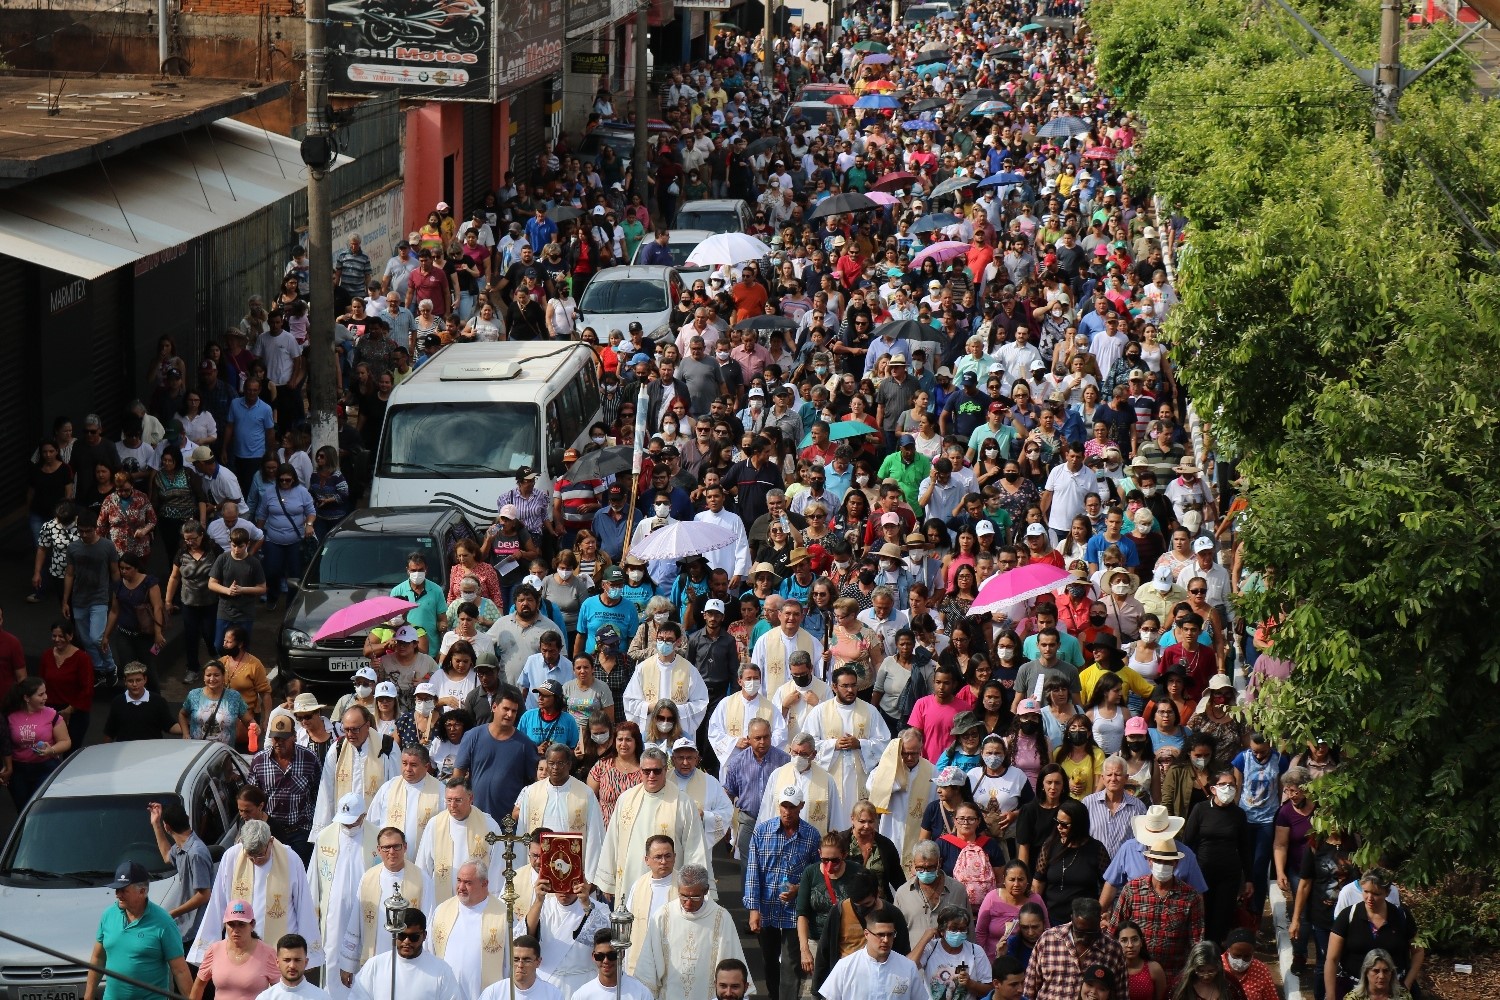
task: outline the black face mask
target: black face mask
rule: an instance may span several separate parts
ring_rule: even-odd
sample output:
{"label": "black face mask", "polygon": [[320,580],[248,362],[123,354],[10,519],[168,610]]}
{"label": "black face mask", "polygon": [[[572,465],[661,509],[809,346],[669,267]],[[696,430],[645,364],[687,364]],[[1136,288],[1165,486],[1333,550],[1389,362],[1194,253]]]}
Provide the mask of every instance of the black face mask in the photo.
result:
{"label": "black face mask", "polygon": [[1149,740],[1129,740],[1124,743],[1127,748],[1135,752],[1150,752],[1151,745]]}
{"label": "black face mask", "polygon": [[1105,624],[1106,618],[1105,614],[1091,614],[1088,619],[1091,626],[1101,626]]}
{"label": "black face mask", "polygon": [[1021,477],[1020,472],[1007,472],[1003,474],[1003,478],[1008,482],[1013,483],[1017,482]]}
{"label": "black face mask", "polygon": [[806,675],[792,675],[793,682],[800,688],[807,688],[812,682],[812,676],[810,673]]}
{"label": "black face mask", "polygon": [[875,573],[870,570],[862,570],[859,574],[858,578],[860,583],[865,586],[872,586],[875,582]]}
{"label": "black face mask", "polygon": [[1039,731],[1040,727],[1040,721],[1032,719],[1024,719],[1019,724],[1020,731],[1029,735],[1033,735]]}
{"label": "black face mask", "polygon": [[1085,732],[1075,731],[1071,731],[1065,734],[1068,744],[1074,746],[1083,746],[1087,745],[1089,738],[1089,734]]}

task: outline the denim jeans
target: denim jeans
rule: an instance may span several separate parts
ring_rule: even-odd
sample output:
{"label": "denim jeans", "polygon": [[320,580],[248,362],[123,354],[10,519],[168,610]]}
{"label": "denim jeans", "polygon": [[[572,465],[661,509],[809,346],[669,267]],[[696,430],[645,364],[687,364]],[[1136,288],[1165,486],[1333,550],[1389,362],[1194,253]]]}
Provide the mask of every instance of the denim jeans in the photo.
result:
{"label": "denim jeans", "polygon": [[280,600],[282,583],[287,580],[294,586],[299,582],[302,569],[301,541],[284,544],[274,543],[268,540],[263,549],[264,565],[267,582],[267,597],[273,608]]}
{"label": "denim jeans", "polygon": [[1274,822],[1265,824],[1251,823],[1250,828],[1253,839],[1252,865],[1249,880],[1254,888],[1254,894],[1250,902],[1250,912],[1259,920],[1267,895],[1270,869],[1272,865],[1275,830]]}
{"label": "denim jeans", "polygon": [[102,674],[114,677],[116,670],[115,662],[107,644],[101,641],[108,618],[109,606],[105,605],[86,605],[73,607],[73,618],[80,646],[89,654],[93,661],[96,674]]}

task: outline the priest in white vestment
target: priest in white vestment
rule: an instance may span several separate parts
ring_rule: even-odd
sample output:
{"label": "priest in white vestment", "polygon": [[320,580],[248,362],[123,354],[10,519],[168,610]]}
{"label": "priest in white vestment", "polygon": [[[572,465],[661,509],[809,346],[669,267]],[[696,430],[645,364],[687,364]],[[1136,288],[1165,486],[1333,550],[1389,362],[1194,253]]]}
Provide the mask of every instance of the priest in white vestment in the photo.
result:
{"label": "priest in white vestment", "polygon": [[429,772],[429,756],[425,746],[413,745],[402,750],[400,756],[400,773],[382,785],[368,804],[368,821],[378,829],[388,826],[400,827],[413,850],[420,844],[423,831],[429,822],[444,809],[444,785]]}
{"label": "priest in white vestment", "polygon": [[843,666],[834,670],[833,685],[834,698],[821,704],[808,713],[804,723],[806,732],[814,738],[817,750],[817,764],[828,772],[838,790],[840,811],[833,815],[830,824],[834,829],[847,830],[853,825],[850,812],[855,804],[864,797],[869,773],[875,768],[890,738],[889,730],[881,715],[868,703],[858,699],[858,675],[851,667]]}
{"label": "priest in white vestment", "polygon": [[617,801],[596,865],[588,878],[591,883],[608,896],[627,891],[645,870],[646,840],[657,833],[671,837],[684,863],[708,864],[703,845],[703,824],[696,807],[666,778],[670,765],[666,754],[657,748],[649,747],[641,754],[642,783],[627,790]]}
{"label": "priest in white vestment", "polygon": [[807,732],[798,732],[790,739],[787,751],[791,757],[790,761],[773,772],[767,779],[756,824],[779,815],[779,795],[787,786],[793,786],[803,793],[805,803],[800,817],[815,827],[820,835],[837,828],[829,822],[835,815],[845,815],[852,806],[843,806],[838,788],[827,771],[816,763],[816,740]]}
{"label": "priest in white vestment", "polygon": [[[645,859],[646,869],[631,886],[626,899],[628,908],[633,917],[630,939],[638,946],[644,939],[651,917],[677,898],[678,890],[675,875],[678,857],[675,845],[666,835],[655,835],[647,841]],[[631,973],[640,953],[638,947],[633,946],[625,961],[625,972]]]}
{"label": "priest in white vestment", "polygon": [[706,717],[709,697],[705,682],[695,665],[677,651],[676,647],[681,638],[681,626],[669,621],[657,627],[655,649],[652,655],[640,661],[622,696],[625,718],[636,723],[649,740],[652,733],[651,716],[659,699],[668,699],[676,704],[683,732],[696,733]]}
{"label": "priest in white vestment", "polygon": [[595,930],[609,928],[610,908],[602,898],[583,897],[570,893],[537,893],[530,896],[530,905],[524,916],[524,930],[540,947],[539,975],[555,985],[567,997],[593,979],[598,972],[590,951]]}
{"label": "priest in white vestment", "polygon": [[870,777],[868,797],[880,813],[879,831],[895,844],[900,852],[904,870],[909,877],[912,870],[912,852],[920,838],[921,819],[926,807],[936,793],[934,765],[923,754],[924,743],[922,732],[913,728],[907,728],[888,744]]}
{"label": "priest in white vestment", "polygon": [[415,859],[416,864],[433,878],[436,906],[454,897],[456,888],[457,870],[464,862],[475,861],[483,868],[492,887],[503,888],[504,859],[501,844],[489,844],[485,838],[491,834],[499,836],[502,831],[494,819],[475,807],[472,789],[467,779],[453,778],[446,782],[444,793],[445,810],[432,817],[423,831]]}
{"label": "priest in white vestment", "polygon": [[[307,873],[310,894],[323,941],[341,942],[347,929],[359,919],[359,884],[366,871],[378,863],[376,828],[364,821],[364,802],[356,791],[344,795],[332,823],[319,833],[313,844],[312,864]],[[336,1000],[347,996],[348,990],[338,977],[330,976],[327,985],[328,994]]]}
{"label": "priest in white vestment", "polygon": [[[352,1000],[471,1000],[463,991],[450,967],[442,960],[423,948],[427,933],[427,918],[420,909],[411,908],[406,911],[405,926],[397,936],[395,951],[387,950],[371,958],[362,965],[351,986]],[[394,963],[394,993],[392,989]]]}
{"label": "priest in white vestment", "polygon": [[683,736],[674,743],[672,752],[673,780],[680,790],[699,811],[704,830],[704,854],[711,861],[714,848],[729,832],[733,816],[733,806],[719,780],[700,769],[701,757],[697,745],[691,737]]}
{"label": "priest in white vestment", "polygon": [[[250,901],[256,916],[256,931],[262,940],[275,941],[288,932],[302,935],[308,941],[308,967],[317,967],[324,963],[324,945],[308,886],[307,873],[300,858],[289,848],[273,838],[268,824],[260,820],[248,820],[241,827],[238,843],[227,850],[219,862],[206,913],[223,913],[233,899]],[[200,965],[207,948],[223,937],[222,922],[206,918],[201,924],[186,959],[192,964]]]}
{"label": "priest in white vestment", "polygon": [[621,956],[611,943],[612,930],[606,927],[594,932],[592,953],[598,974],[573,992],[571,1000],[676,1000],[676,998],[654,997],[646,987],[636,979],[622,971],[620,961]]}
{"label": "priest in white vestment", "polygon": [[381,864],[365,872],[360,881],[358,919],[347,929],[339,946],[338,965],[346,985],[351,985],[352,975],[368,964],[371,958],[390,951],[393,942],[384,925],[384,904],[398,888],[411,909],[419,910],[425,917],[433,907],[434,892],[431,877],[407,859],[407,842],[399,827],[387,826],[379,830],[377,844]]}
{"label": "priest in white vestment", "polygon": [[551,744],[544,757],[544,779],[530,784],[521,792],[516,804],[517,830],[529,831],[542,826],[555,833],[576,833],[583,835],[584,871],[593,871],[605,834],[602,812],[596,795],[589,786],[570,775],[574,761],[572,748],[561,744]]}
{"label": "priest in white vestment", "polygon": [[805,730],[805,720],[814,708],[832,698],[832,691],[828,684],[814,675],[813,662],[809,655],[800,650],[791,654],[789,672],[786,680],[774,689],[769,688],[772,702],[781,716],[786,732],[790,734]]}
{"label": "priest in white vestment", "polygon": [[765,692],[775,692],[791,678],[793,658],[798,654],[805,654],[816,675],[823,661],[823,642],[801,627],[803,608],[799,601],[787,599],[778,613],[780,625],[761,635],[752,648],[749,659],[761,669]]}
{"label": "priest in white vestment", "polygon": [[314,836],[333,821],[338,802],[349,792],[358,792],[365,803],[370,804],[380,787],[399,773],[399,749],[393,737],[376,734],[374,715],[362,705],[353,705],[340,716],[341,734],[324,758],[310,838]]}
{"label": "priest in white vestment", "polygon": [[276,959],[281,978],[256,996],[255,1000],[331,1000],[330,994],[305,978],[307,955],[306,947],[276,947]]}
{"label": "priest in white vestment", "polygon": [[762,670],[752,662],[741,665],[739,673],[739,690],[719,701],[708,721],[707,737],[719,762],[725,762],[735,750],[749,745],[748,730],[750,722],[757,718],[765,719],[772,727],[772,746],[784,747],[786,739],[785,718],[773,703],[769,693],[762,686]]}
{"label": "priest in white vestment", "polygon": [[446,962],[457,979],[465,997],[475,998],[486,988],[510,975],[510,933],[504,904],[490,893],[490,885],[485,868],[470,860],[459,865],[456,872],[456,895],[436,907],[431,920],[429,937],[432,953]]}
{"label": "priest in white vestment", "polygon": [[683,866],[677,875],[678,899],[663,907],[650,918],[645,937],[639,944],[633,975],[658,997],[702,997],[713,989],[714,971],[719,961],[732,958],[743,962],[745,958],[732,915],[710,898],[711,874],[700,865]]}
{"label": "priest in white vestment", "polygon": [[490,986],[478,995],[477,1000],[566,1000],[563,992],[551,979],[540,973],[540,945],[536,938],[530,935],[522,935],[516,939],[512,946],[512,958],[513,976]]}

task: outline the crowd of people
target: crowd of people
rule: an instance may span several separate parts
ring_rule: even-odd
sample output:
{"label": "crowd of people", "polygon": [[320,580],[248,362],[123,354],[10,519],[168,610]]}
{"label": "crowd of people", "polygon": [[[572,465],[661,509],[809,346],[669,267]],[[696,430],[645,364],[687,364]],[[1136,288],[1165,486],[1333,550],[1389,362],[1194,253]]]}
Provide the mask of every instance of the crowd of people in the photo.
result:
{"label": "crowd of people", "polygon": [[[669,73],[646,201],[611,149],[587,163],[562,140],[458,223],[442,204],[381,270],[353,238],[335,263],[342,401],[339,445],[309,453],[304,416],[307,267],[299,252],[277,297],[205,350],[194,391],[169,339],[114,443],[92,415],[78,441],[65,420],[36,453],[29,498],[36,552],[32,599],[60,605],[39,676],[28,678],[18,642],[0,641],[4,779],[19,808],[87,733],[96,691],[108,692],[107,739],[215,739],[251,750],[238,843],[215,864],[177,804],[151,806],[159,849],[178,874],[172,898],[151,903],[140,864],[121,865],[95,961],[192,998],[357,996],[360,1000],[737,996],[1034,1000],[1272,1000],[1277,981],[1257,954],[1271,883],[1288,895],[1295,968],[1317,998],[1401,999],[1415,989],[1425,954],[1388,873],[1354,867],[1358,830],[1313,830],[1317,779],[1339,765],[1339,748],[1251,731],[1236,708],[1260,679],[1292,671],[1274,652],[1275,622],[1244,621],[1233,598],[1274,578],[1242,558],[1232,464],[1217,457],[1157,333],[1177,302],[1171,267],[1186,221],[1159,216],[1123,168],[1141,125],[1099,89],[1085,17],[1033,23],[1028,5],[991,0],[892,25],[882,4],[855,4],[837,25],[792,26],[762,59],[753,40],[719,25],[708,57]],[[356,507],[391,388],[444,345],[507,339],[577,339],[595,349],[604,411],[548,491],[525,469],[483,539],[460,542],[449,580],[429,580],[419,559],[395,593],[426,609],[371,631],[365,668],[329,703],[290,678],[276,690],[250,648],[256,610],[296,583],[306,546]],[[678,207],[701,197],[744,198],[769,255],[688,276],[666,339],[580,323],[576,301],[595,272],[635,258],[664,263]],[[640,559],[630,547],[677,524],[727,531],[731,542],[678,559]],[[176,713],[159,696],[165,630],[175,614],[183,624],[189,695]],[[636,440],[643,423],[641,475],[569,476],[590,451]],[[1056,569],[1056,584],[1001,608],[980,595],[999,576],[1038,565]],[[528,835],[525,863],[507,879],[503,822]],[[543,850],[569,844],[583,880],[563,878]],[[621,906],[633,915],[627,946],[609,918]],[[388,929],[384,900],[398,893],[408,907]],[[584,213],[577,224],[548,218],[562,204]],[[742,897],[716,898],[727,871]],[[111,980],[107,1000],[137,995]]]}

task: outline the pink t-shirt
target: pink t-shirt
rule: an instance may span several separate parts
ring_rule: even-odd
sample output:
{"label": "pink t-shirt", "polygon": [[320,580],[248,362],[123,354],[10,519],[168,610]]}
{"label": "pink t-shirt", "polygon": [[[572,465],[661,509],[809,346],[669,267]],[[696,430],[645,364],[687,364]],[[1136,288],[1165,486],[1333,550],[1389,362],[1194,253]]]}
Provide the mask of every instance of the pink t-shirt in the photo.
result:
{"label": "pink t-shirt", "polygon": [[230,960],[227,953],[228,941],[221,940],[208,947],[197,976],[200,981],[213,982],[217,1000],[253,1000],[269,986],[281,980],[275,952],[265,941],[255,941],[255,948],[243,963],[237,964]]}
{"label": "pink t-shirt", "polygon": [[941,705],[933,695],[923,696],[914,705],[909,722],[911,726],[920,730],[923,735],[924,757],[935,764],[953,740],[952,727],[955,716],[960,712],[972,709],[974,704],[973,693],[965,685],[949,703]]}
{"label": "pink t-shirt", "polygon": [[54,724],[59,713],[53,708],[44,706],[40,711],[33,713],[22,710],[10,713],[7,718],[10,736],[13,747],[13,759],[18,762],[33,763],[44,759],[36,754],[32,747],[38,742],[52,744]]}

